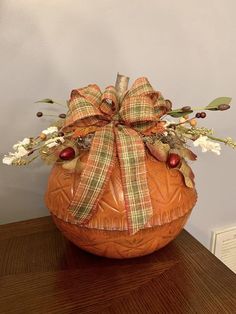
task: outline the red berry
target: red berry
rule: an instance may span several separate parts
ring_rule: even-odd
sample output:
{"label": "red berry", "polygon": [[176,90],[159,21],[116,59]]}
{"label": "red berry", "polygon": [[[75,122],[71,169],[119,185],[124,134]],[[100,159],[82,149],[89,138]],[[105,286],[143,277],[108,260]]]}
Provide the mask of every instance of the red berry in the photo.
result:
{"label": "red berry", "polygon": [[226,104],[222,104],[218,106],[218,110],[225,111],[223,110],[228,110],[230,107],[230,105]]}
{"label": "red berry", "polygon": [[199,112],[197,113],[196,113],[195,117],[197,118],[201,118],[201,113]]}
{"label": "red berry", "polygon": [[181,108],[182,112],[187,112],[191,111],[191,107],[189,106],[185,106]]}
{"label": "red berry", "polygon": [[205,118],[206,117],[206,113],[205,112],[201,112],[200,114],[201,118]]}
{"label": "red berry", "polygon": [[180,163],[181,158],[178,154],[172,153],[171,152],[168,156],[167,163],[170,168],[176,168]]}
{"label": "red berry", "polygon": [[66,114],[62,113],[58,115],[60,116],[59,117],[63,119],[66,118]]}
{"label": "red berry", "polygon": [[41,112],[37,112],[36,115],[38,117],[42,117],[43,115],[43,113]]}
{"label": "red berry", "polygon": [[70,160],[74,158],[75,156],[75,151],[72,147],[68,147],[64,149],[60,152],[59,157],[63,160]]}

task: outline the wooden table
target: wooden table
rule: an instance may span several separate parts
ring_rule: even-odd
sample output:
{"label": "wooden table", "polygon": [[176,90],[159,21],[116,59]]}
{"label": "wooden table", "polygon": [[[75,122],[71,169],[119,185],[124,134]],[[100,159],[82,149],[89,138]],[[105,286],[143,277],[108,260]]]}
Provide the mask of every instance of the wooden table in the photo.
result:
{"label": "wooden table", "polygon": [[53,224],[50,216],[27,221],[0,226],[0,313],[22,313],[26,314],[49,313],[156,313],[236,313],[236,276],[187,232],[183,231],[178,238],[166,247],[146,257],[124,260],[115,260],[94,256],[81,250],[65,239]]}

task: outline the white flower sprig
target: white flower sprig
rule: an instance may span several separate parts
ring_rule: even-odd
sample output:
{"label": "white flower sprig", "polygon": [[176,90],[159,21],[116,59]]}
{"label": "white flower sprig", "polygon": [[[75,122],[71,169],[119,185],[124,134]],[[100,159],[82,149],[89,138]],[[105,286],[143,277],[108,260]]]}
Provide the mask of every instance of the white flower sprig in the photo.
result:
{"label": "white flower sprig", "polygon": [[[9,154],[4,156],[2,162],[7,165],[24,165],[29,163],[40,155],[40,153],[44,147],[50,149],[60,145],[65,142],[64,137],[60,135],[59,129],[55,126],[51,126],[41,132],[40,136],[33,138],[24,138],[22,141],[18,141],[18,143],[13,145],[14,152],[10,152]],[[35,158],[31,159],[27,157],[37,151],[39,154]],[[49,152],[50,155],[50,150]]]}
{"label": "white flower sprig", "polygon": [[47,135],[51,135],[55,133],[58,133],[58,128],[56,126],[52,126],[42,131],[43,134]]}
{"label": "white flower sprig", "polygon": [[30,138],[24,138],[23,140],[18,142],[18,143],[13,145],[13,149],[16,150],[20,147],[24,147],[29,145],[30,143]]}
{"label": "white flower sprig", "polygon": [[48,148],[51,148],[59,145],[63,143],[65,142],[63,141],[65,141],[63,137],[56,137],[52,138],[46,141],[45,144]]}
{"label": "white flower sprig", "polygon": [[202,148],[202,152],[205,152],[210,151],[218,155],[220,155],[221,151],[221,147],[219,143],[214,142],[210,140],[209,139],[207,136],[202,136],[202,135],[192,143],[196,147],[200,146]]}
{"label": "white flower sprig", "polygon": [[[24,157],[28,156],[29,152],[30,151],[26,150],[23,146],[17,146],[17,148],[16,152],[12,153],[9,153],[9,155],[5,155],[2,161],[3,163],[7,165],[11,165],[18,160]],[[15,144],[14,146],[16,147]]]}

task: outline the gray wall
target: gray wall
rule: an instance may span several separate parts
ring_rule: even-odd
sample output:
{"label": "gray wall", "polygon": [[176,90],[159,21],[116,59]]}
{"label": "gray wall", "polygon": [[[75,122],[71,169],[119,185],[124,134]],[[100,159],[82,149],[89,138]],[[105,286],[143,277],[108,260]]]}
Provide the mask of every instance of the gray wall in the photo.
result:
{"label": "gray wall", "polygon": [[[86,0],[44,0],[0,0],[0,96],[1,156],[11,150],[12,144],[26,136],[35,135],[48,125],[46,119],[37,119],[34,114],[47,106],[34,104],[33,101],[46,97],[66,100],[71,89],[94,82],[103,87],[114,82],[117,71],[130,76],[132,80],[143,75],[148,76],[152,84],[177,105],[206,104],[217,96],[232,96],[236,100],[236,70],[235,20],[236,2],[232,0],[181,0],[177,1],[133,0],[128,1],[102,0],[98,1]],[[235,173],[236,152],[227,148],[223,148],[222,156],[199,153],[199,160],[192,166],[195,172],[199,199],[187,226],[188,230],[205,245],[209,246],[211,228],[236,223],[235,206],[236,184]],[[0,188],[1,205],[0,218],[1,223],[5,223],[47,215],[47,211],[43,203],[43,195],[50,169],[38,163],[26,168],[13,168],[1,165]],[[230,135],[236,137],[236,128],[235,124],[236,103],[230,112],[218,113],[209,113],[208,118],[200,123],[214,128],[217,134],[224,136]]]}

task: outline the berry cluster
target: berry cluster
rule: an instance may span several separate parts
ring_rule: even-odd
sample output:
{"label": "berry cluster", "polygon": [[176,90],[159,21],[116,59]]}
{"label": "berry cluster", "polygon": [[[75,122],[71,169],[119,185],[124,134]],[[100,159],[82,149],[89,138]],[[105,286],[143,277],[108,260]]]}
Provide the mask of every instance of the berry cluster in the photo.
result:
{"label": "berry cluster", "polygon": [[[44,115],[43,112],[37,112],[36,115],[37,117],[48,116],[55,116],[53,115]],[[66,114],[62,113],[58,115],[59,118],[64,119],[66,118]]]}
{"label": "berry cluster", "polygon": [[204,112],[200,112],[196,113],[195,117],[198,118],[205,118],[206,117],[206,113]]}

